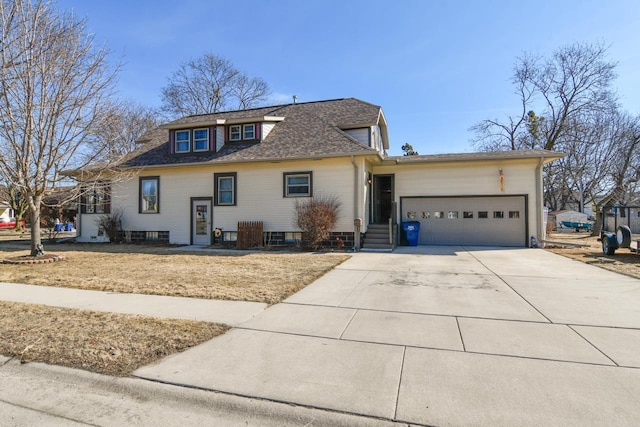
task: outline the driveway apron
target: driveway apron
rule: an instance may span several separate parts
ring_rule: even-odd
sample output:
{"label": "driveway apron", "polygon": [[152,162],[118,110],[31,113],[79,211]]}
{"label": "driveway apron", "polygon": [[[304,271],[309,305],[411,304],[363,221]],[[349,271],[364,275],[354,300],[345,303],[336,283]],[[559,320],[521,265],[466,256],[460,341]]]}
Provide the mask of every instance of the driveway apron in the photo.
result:
{"label": "driveway apron", "polygon": [[628,425],[640,422],[640,281],[593,267],[539,249],[421,247],[399,248],[394,253],[360,253],[282,303],[269,308],[220,337],[136,371],[133,375],[158,381],[411,423],[430,425],[599,425],[603,424]]}

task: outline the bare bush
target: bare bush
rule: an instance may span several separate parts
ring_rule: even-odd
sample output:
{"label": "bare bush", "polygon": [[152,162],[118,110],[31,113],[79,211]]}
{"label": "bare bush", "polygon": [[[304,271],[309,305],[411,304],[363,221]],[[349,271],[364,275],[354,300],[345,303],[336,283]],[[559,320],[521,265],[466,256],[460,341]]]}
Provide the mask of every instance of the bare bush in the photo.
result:
{"label": "bare bush", "polygon": [[106,213],[99,216],[96,220],[96,224],[101,228],[102,228],[112,244],[121,241],[122,223],[122,218],[123,214],[120,209],[115,209],[110,213]]}
{"label": "bare bush", "polygon": [[303,247],[316,250],[322,247],[322,243],[328,239],[337,219],[340,206],[340,202],[336,196],[318,196],[296,202],[295,215],[295,221],[297,226],[302,232],[302,241]]}

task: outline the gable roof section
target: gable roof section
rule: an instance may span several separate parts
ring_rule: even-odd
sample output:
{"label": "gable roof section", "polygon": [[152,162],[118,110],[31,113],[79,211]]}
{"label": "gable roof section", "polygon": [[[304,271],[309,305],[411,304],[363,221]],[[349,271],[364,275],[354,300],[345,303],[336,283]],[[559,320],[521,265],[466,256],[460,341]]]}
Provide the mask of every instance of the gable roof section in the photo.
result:
{"label": "gable roof section", "polygon": [[[378,124],[381,116],[381,107],[353,98],[303,103],[299,103],[186,117],[174,121],[148,132],[139,139],[141,147],[132,153],[122,165],[126,167],[135,167],[203,163],[221,163],[286,160],[357,155],[378,155],[377,151],[362,144],[342,130],[347,128],[366,127]],[[273,119],[277,124],[262,142],[227,142],[220,151],[182,155],[170,155],[168,149],[169,129],[188,128],[213,125],[217,123],[236,123],[257,118]]]}

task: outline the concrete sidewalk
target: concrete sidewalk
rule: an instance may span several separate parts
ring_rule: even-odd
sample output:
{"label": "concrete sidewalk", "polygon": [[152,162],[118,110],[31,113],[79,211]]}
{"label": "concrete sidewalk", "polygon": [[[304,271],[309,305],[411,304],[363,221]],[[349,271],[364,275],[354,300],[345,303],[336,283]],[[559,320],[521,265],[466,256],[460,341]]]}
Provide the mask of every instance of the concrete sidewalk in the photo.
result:
{"label": "concrete sidewalk", "polygon": [[282,304],[275,305],[222,336],[135,372],[136,376],[162,382],[267,399],[421,425],[637,425],[640,418],[640,281],[535,249],[510,250],[494,248],[420,247],[402,248],[391,254],[359,253]]}
{"label": "concrete sidewalk", "polygon": [[52,306],[108,312],[145,315],[159,317],[222,323],[232,326],[239,324],[251,318],[264,310],[268,304],[253,302],[210,300],[191,298],[107,292],[65,288],[6,283],[0,282],[0,300],[48,305]]}
{"label": "concrete sidewalk", "polygon": [[36,363],[21,364],[17,361],[9,361],[0,355],[0,425],[13,427],[52,426],[128,426],[132,425],[153,426],[214,426],[237,427],[257,426],[262,427],[289,427],[312,426],[341,427],[407,427],[406,424],[398,424],[372,419],[273,402],[162,384],[133,378],[115,378],[79,370]]}

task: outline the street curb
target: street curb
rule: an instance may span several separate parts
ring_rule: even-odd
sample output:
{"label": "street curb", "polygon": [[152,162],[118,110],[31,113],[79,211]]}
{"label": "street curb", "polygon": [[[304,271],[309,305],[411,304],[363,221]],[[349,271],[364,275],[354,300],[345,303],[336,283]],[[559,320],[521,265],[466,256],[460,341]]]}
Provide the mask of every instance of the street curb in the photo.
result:
{"label": "street curb", "polygon": [[[9,360],[5,365],[0,364],[0,382],[4,385],[0,394],[0,401],[18,408],[28,408],[50,416],[67,420],[96,425],[124,425],[128,424],[149,425],[177,425],[187,423],[193,425],[200,424],[234,426],[325,426],[346,427],[351,426],[400,427],[406,424],[299,406],[153,382],[141,379],[112,377],[80,370],[40,363],[21,363],[17,360]],[[17,420],[4,420],[0,413],[0,423]]]}

